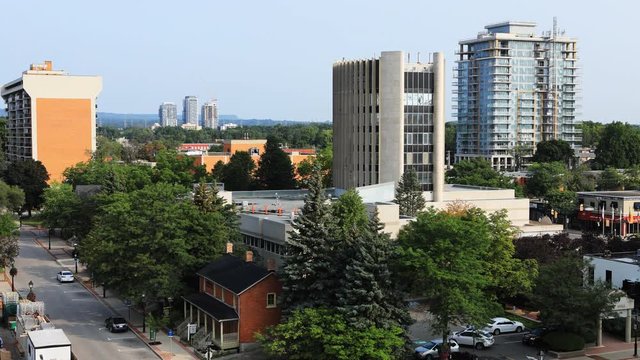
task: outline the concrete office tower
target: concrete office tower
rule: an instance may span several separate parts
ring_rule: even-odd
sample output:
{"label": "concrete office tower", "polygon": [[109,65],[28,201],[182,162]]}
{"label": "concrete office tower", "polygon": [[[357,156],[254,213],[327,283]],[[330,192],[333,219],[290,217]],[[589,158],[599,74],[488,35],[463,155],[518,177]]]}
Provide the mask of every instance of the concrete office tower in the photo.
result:
{"label": "concrete office tower", "polygon": [[198,125],[198,104],[197,97],[193,96],[186,96],[183,102],[183,123],[186,124]]}
{"label": "concrete office tower", "polygon": [[218,124],[218,113],[217,100],[213,99],[208,102],[206,102],[202,107],[203,128],[217,128]]}
{"label": "concrete office tower", "polygon": [[159,108],[159,113],[160,123],[163,127],[170,126],[178,126],[177,117],[177,107],[174,103],[168,102],[163,102]]}
{"label": "concrete office tower", "polygon": [[7,106],[7,143],[5,148],[7,160],[11,162],[30,158],[41,161],[49,173],[51,181],[62,181],[64,169],[80,162],[89,160],[96,149],[96,98],[102,89],[102,78],[98,76],[73,76],[59,70],[53,70],[52,61],[45,61],[44,64],[32,64],[29,70],[23,72],[21,77],[2,86],[0,93]]}
{"label": "concrete office tower", "polygon": [[567,141],[574,149],[581,146],[581,132],[577,127],[577,102],[579,94],[577,72],[577,53],[576,40],[558,32],[554,18],[554,29],[539,36],[535,34],[535,22],[507,22],[485,26],[486,31],[478,34],[477,38],[460,42],[455,76],[457,80],[454,101],[457,106],[457,160],[479,157],[489,160],[496,170],[517,170],[527,166],[538,142],[556,139]]}
{"label": "concrete office tower", "polygon": [[433,62],[409,62],[402,51],[382,52],[380,58],[361,60],[343,60],[333,64],[333,135],[334,143],[333,182],[337,188],[351,188],[399,180],[403,173],[410,168],[414,169],[424,191],[434,190],[434,200],[439,201],[444,180],[444,60],[442,53],[435,53]]}

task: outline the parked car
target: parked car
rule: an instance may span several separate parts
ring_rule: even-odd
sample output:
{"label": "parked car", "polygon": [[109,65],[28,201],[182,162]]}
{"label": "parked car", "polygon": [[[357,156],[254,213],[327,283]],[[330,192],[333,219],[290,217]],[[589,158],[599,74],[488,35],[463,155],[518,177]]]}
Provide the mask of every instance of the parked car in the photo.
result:
{"label": "parked car", "polygon": [[121,317],[110,317],[105,320],[105,327],[111,332],[123,332],[128,330],[128,325],[125,319]]}
{"label": "parked car", "polygon": [[[415,357],[418,359],[425,359],[430,360],[438,358],[439,352],[442,345],[442,339],[434,339],[423,343],[419,346],[415,348]],[[450,351],[451,353],[459,351],[459,347],[458,343],[453,339],[448,340]]]}
{"label": "parked car", "polygon": [[518,333],[524,331],[525,327],[523,323],[518,321],[513,321],[509,319],[502,317],[495,317],[497,318],[492,318],[485,328],[483,330],[498,336],[501,333],[510,332],[514,332]]}
{"label": "parked car", "polygon": [[454,333],[450,338],[455,341],[460,345],[472,346],[477,349],[483,349],[491,346],[494,344],[494,340],[493,335],[485,331],[469,329],[465,329]]}
{"label": "parked car", "polygon": [[74,276],[72,272],[70,271],[61,271],[57,273],[57,280],[62,283],[65,282],[73,282],[74,280]]}
{"label": "parked car", "polygon": [[533,346],[540,347],[544,346],[543,339],[542,341],[543,336],[550,332],[555,330],[555,328],[543,327],[537,327],[532,329],[527,333],[523,335],[522,340],[523,344]]}

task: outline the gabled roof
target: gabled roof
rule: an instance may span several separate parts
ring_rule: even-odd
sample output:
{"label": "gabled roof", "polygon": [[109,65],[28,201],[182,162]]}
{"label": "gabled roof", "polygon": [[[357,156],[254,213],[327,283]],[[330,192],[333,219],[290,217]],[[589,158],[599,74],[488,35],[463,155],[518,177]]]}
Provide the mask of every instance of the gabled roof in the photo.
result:
{"label": "gabled roof", "polygon": [[237,257],[227,254],[208,264],[197,272],[197,274],[211,280],[237,294],[241,293],[268,276],[271,272],[251,262],[247,262]]}

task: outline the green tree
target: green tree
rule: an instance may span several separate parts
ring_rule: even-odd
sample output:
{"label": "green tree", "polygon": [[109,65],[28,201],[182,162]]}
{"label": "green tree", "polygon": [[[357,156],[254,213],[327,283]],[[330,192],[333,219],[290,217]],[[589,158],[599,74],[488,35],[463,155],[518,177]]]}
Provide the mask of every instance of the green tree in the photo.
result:
{"label": "green tree", "polygon": [[93,159],[104,160],[120,160],[122,157],[123,145],[115,141],[103,136],[98,135],[96,138],[96,150],[93,155]]}
{"label": "green tree", "polygon": [[193,198],[193,202],[200,211],[206,213],[216,213],[221,214],[227,226],[227,230],[229,234],[229,241],[235,241],[239,240],[239,219],[235,207],[231,204],[227,204],[225,199],[219,196],[217,184],[207,184],[202,181],[195,188]]}
{"label": "green tree", "polygon": [[590,191],[594,191],[596,187],[596,182],[595,177],[587,172],[589,169],[584,165],[580,165],[575,167],[569,171],[569,176],[568,180],[567,189],[574,192]]}
{"label": "green tree", "polygon": [[174,150],[167,150],[161,151],[156,155],[156,164],[154,177],[156,182],[164,182],[172,184],[179,184],[186,187],[190,187],[201,180],[206,178],[206,168],[202,165],[198,166],[194,164],[194,158],[180,154]]}
{"label": "green tree", "polygon": [[604,315],[609,315],[616,301],[620,298],[621,292],[612,291],[607,284],[601,282],[589,283],[584,283],[584,271],[588,264],[579,257],[571,256],[565,256],[540,268],[540,272],[532,298],[533,305],[540,310],[540,317],[544,325],[562,327],[568,331],[587,336],[595,331],[597,319]]}
{"label": "green tree", "polygon": [[286,249],[281,279],[283,284],[283,306],[286,311],[311,306],[326,306],[334,303],[332,291],[336,289],[335,279],[334,258],[339,254],[331,248],[336,242],[336,223],[322,186],[322,175],[316,171],[308,183],[309,187],[301,215],[296,218],[292,224],[292,228],[286,241]]}
{"label": "green tree", "polygon": [[25,200],[25,196],[24,192],[20,187],[16,186],[11,186],[0,180],[0,206],[8,210],[19,214],[24,204]]}
{"label": "green tree", "polygon": [[108,161],[99,161],[93,160],[88,162],[79,163],[72,167],[68,168],[64,171],[65,183],[70,184],[75,188],[78,185],[99,185],[103,187],[105,191],[111,193],[119,191],[128,192],[141,189],[152,183],[153,169],[147,165],[129,164],[124,164]]}
{"label": "green tree", "polygon": [[640,189],[640,165],[636,165],[624,170],[624,188],[628,190],[636,190]]}
{"label": "green tree", "polygon": [[271,136],[267,138],[267,142],[265,147],[265,151],[260,157],[260,161],[255,176],[260,188],[271,190],[290,189],[294,189],[296,184],[293,166],[289,157],[279,146],[279,142],[277,138]]}
{"label": "green tree", "polygon": [[552,190],[546,194],[545,198],[548,203],[550,208],[556,211],[565,218],[576,212],[577,207],[577,197],[576,193],[572,191],[568,191]]}
{"label": "green tree", "polygon": [[491,261],[492,229],[487,218],[482,211],[476,208],[471,208],[455,214],[429,209],[418,214],[417,218],[401,229],[398,238],[398,270],[403,278],[403,282],[414,295],[427,297],[430,302],[430,312],[433,316],[432,328],[441,334],[446,342],[451,324],[482,324],[496,308],[491,298],[486,296],[485,291],[493,282],[492,278],[488,273],[487,262]]}
{"label": "green tree", "polygon": [[299,359],[311,359],[378,360],[388,360],[397,359],[404,344],[402,336],[403,330],[397,326],[385,329],[372,326],[362,329],[351,326],[348,321],[348,317],[329,309],[315,308],[305,308],[294,312],[282,323],[267,331],[266,335],[258,338],[267,354],[272,358]]}
{"label": "green tree", "polygon": [[45,190],[44,195],[45,200],[41,214],[40,214],[44,224],[47,228],[52,229],[60,228],[63,229],[71,229],[74,234],[75,226],[80,217],[79,210],[81,210],[81,199],[75,194],[71,185],[67,184],[53,183],[50,187]]}
{"label": "green tree", "polygon": [[563,190],[566,186],[569,172],[561,162],[554,162],[550,163],[534,163],[530,165],[529,170],[530,176],[527,181],[526,188],[527,193],[532,196],[545,198],[548,193],[555,190]]}
{"label": "green tree", "polygon": [[299,163],[296,170],[298,175],[299,187],[305,187],[311,176],[314,171],[320,171],[323,177],[322,181],[325,188],[328,188],[332,186],[332,172],[333,154],[331,144],[330,145],[319,151],[315,157],[310,157]]}
{"label": "green tree", "polygon": [[477,158],[470,160],[462,160],[455,164],[451,170],[447,171],[446,176],[446,182],[450,184],[472,185],[502,188],[512,188],[514,187],[511,180],[493,169],[488,161],[484,159]]}
{"label": "green tree", "polygon": [[202,213],[187,196],[187,190],[181,186],[159,183],[128,193],[116,193],[106,196],[107,200],[101,206],[93,228],[85,240],[80,243],[81,260],[87,263],[97,282],[103,283],[124,296],[135,299],[144,293],[149,301],[171,296],[176,297],[183,289],[185,277],[191,276],[197,269],[221,254],[229,235],[222,213]]}
{"label": "green tree", "polygon": [[11,215],[8,213],[2,213],[0,216],[0,267],[6,268],[13,264],[14,260],[19,255],[19,247],[18,242],[19,234],[18,225]]}
{"label": "green tree", "polygon": [[601,123],[589,121],[583,121],[579,126],[582,131],[582,146],[589,148],[597,147],[603,130],[605,126]]}
{"label": "green tree", "polygon": [[40,161],[36,161],[31,159],[12,162],[8,167],[4,174],[5,182],[9,185],[14,185],[19,187],[24,191],[25,199],[23,210],[27,210],[30,217],[31,211],[40,207],[44,201],[43,196],[44,189],[48,187],[47,181],[49,180],[49,175],[45,167]]}
{"label": "green tree", "polygon": [[215,181],[219,182],[223,182],[224,174],[224,170],[225,166],[226,166],[222,160],[220,160],[216,162],[216,163],[213,167],[211,172],[211,176]]}
{"label": "green tree", "polygon": [[395,190],[395,199],[392,201],[399,205],[399,209],[400,215],[410,216],[414,216],[425,207],[425,201],[422,195],[422,189],[415,172],[411,168],[410,170],[405,171],[398,183],[398,184]]}
{"label": "green tree", "polygon": [[627,123],[615,122],[605,125],[598,143],[599,144],[595,151],[595,166],[600,169],[611,167],[622,169],[635,165],[640,164],[640,148],[638,145],[640,142],[640,129]]}
{"label": "green tree", "polygon": [[224,165],[223,172],[223,176],[222,180],[225,186],[225,190],[232,191],[238,191],[249,190],[253,183],[253,174],[255,167],[255,163],[248,152],[238,151],[232,155],[228,164]]}
{"label": "green tree", "polygon": [[602,191],[611,190],[624,190],[625,179],[623,175],[616,169],[612,167],[607,167],[601,174],[597,182],[597,186],[598,190]]}
{"label": "green tree", "polygon": [[575,154],[569,143],[562,140],[551,140],[539,142],[537,145],[535,153],[532,159],[533,162],[561,162],[568,166],[572,164],[575,158]]}
{"label": "green tree", "polygon": [[383,233],[377,216],[370,217],[362,200],[355,190],[350,190],[339,197],[333,205],[333,211],[339,232],[335,236],[338,240],[334,246],[333,267],[337,276],[335,293],[337,309],[349,319],[349,323],[360,329],[365,329],[372,325],[388,329],[395,326],[407,326],[410,322],[409,317],[401,298],[399,288],[389,269],[389,260],[393,253],[393,246],[388,234]]}

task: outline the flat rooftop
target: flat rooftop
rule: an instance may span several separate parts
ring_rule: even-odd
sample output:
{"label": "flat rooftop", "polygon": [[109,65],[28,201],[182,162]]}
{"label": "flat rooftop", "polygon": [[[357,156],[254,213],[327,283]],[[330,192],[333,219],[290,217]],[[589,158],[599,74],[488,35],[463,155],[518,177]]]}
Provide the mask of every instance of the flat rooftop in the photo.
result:
{"label": "flat rooftop", "polygon": [[578,192],[577,195],[588,196],[599,196],[606,197],[629,198],[640,198],[640,191],[634,190],[627,190],[623,191],[604,191],[582,192]]}

